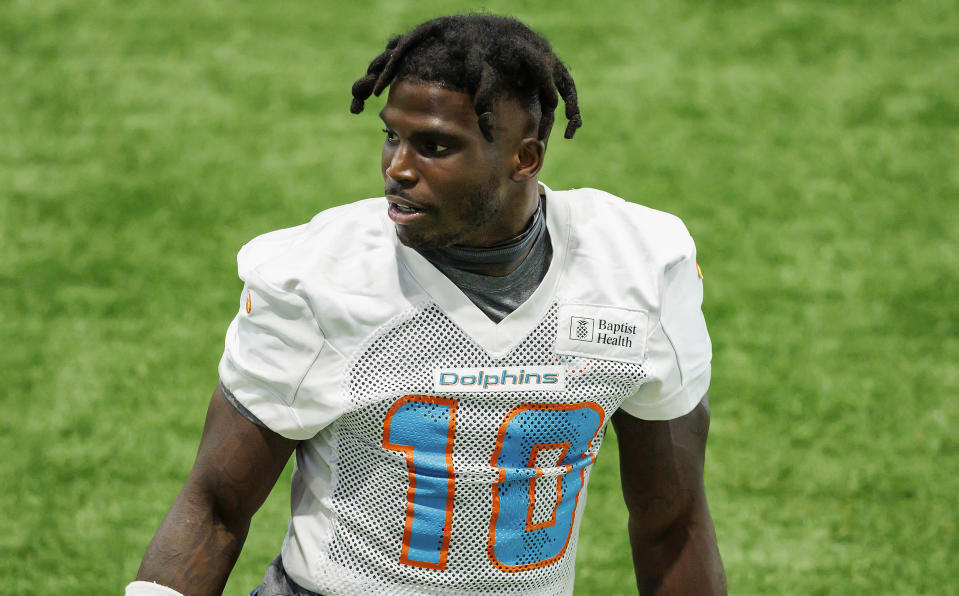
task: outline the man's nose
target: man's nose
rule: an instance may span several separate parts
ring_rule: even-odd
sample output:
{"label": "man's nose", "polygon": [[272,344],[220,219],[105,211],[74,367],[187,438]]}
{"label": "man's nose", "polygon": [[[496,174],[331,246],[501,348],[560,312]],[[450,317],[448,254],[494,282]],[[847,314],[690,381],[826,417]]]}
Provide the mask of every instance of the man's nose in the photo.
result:
{"label": "man's nose", "polygon": [[406,143],[401,143],[394,152],[388,166],[385,171],[386,176],[399,183],[404,187],[411,186],[417,181],[418,176],[413,165],[413,157],[411,147]]}

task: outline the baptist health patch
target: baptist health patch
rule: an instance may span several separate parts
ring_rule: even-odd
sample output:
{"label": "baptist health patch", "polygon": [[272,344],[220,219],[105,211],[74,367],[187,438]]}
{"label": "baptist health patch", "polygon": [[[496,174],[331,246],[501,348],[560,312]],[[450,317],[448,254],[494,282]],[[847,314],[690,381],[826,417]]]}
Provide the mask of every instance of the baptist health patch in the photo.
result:
{"label": "baptist health patch", "polygon": [[641,364],[645,358],[648,317],[646,311],[607,306],[584,304],[561,304],[558,310],[558,322],[554,348],[557,354],[603,359]]}

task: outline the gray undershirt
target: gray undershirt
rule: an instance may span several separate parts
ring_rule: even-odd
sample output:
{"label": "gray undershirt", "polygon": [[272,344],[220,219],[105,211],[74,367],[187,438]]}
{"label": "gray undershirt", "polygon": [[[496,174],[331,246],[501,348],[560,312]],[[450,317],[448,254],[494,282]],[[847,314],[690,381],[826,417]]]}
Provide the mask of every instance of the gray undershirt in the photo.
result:
{"label": "gray undershirt", "polygon": [[[448,278],[491,320],[498,323],[515,310],[531,296],[544,278],[551,262],[552,249],[545,221],[545,201],[541,200],[539,208],[528,228],[516,238],[487,249],[457,250],[455,246],[450,251],[442,250],[420,253]],[[491,276],[469,271],[495,258],[496,262],[502,262],[504,253],[514,253],[514,259],[529,249],[528,254],[518,267],[504,276]],[[484,259],[484,253],[488,253],[491,259]]]}
{"label": "gray undershirt", "polygon": [[515,270],[504,276],[492,276],[469,272],[450,265],[434,262],[434,266],[442,272],[485,314],[493,321],[498,323],[515,310],[532,295],[546,274],[552,257],[552,250],[548,232],[544,231],[525,259]]}

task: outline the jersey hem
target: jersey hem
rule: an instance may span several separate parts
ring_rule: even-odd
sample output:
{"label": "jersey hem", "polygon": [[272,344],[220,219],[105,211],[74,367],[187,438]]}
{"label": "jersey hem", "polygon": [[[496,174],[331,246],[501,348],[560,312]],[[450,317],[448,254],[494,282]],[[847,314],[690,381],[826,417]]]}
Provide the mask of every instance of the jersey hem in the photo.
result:
{"label": "jersey hem", "polygon": [[620,409],[637,418],[645,420],[671,420],[686,415],[696,407],[708,390],[711,373],[711,367],[708,363],[706,368],[690,382],[671,395],[652,404],[630,404],[627,400],[620,405]]}
{"label": "jersey hem", "polygon": [[[251,391],[231,389],[223,379],[221,373],[221,384],[238,402],[257,418],[270,430],[286,438],[294,440],[306,440],[312,438],[316,433],[304,428],[294,408],[282,400],[270,399]],[[278,417],[271,411],[275,406],[279,406],[288,411],[292,419],[296,421],[297,428],[285,427],[277,423]],[[231,366],[232,371],[248,382],[253,383],[241,370],[236,367]],[[265,405],[261,406],[253,401],[265,402]],[[289,419],[282,418],[279,422],[289,422]],[[267,394],[276,396],[275,392],[267,392]]]}

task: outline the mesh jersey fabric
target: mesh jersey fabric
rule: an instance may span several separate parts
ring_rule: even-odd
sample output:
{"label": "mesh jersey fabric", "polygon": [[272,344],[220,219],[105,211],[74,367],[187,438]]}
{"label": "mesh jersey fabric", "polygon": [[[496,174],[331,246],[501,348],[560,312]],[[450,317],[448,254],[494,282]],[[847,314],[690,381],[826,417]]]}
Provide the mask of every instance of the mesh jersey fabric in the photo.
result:
{"label": "mesh jersey fabric", "polygon": [[297,449],[292,491],[292,516],[283,549],[284,567],[296,583],[323,594],[568,594],[572,592],[577,538],[590,471],[610,416],[619,408],[644,419],[669,419],[690,412],[708,387],[711,348],[700,308],[702,296],[692,240],[679,219],[592,189],[547,193],[547,223],[554,256],[546,275],[531,297],[497,325],[421,255],[399,243],[385,212],[385,199],[372,199],[325,211],[308,224],[262,236],[241,249],[237,262],[245,284],[239,313],[229,328],[220,369],[221,381],[244,407],[275,432],[303,441]]}

